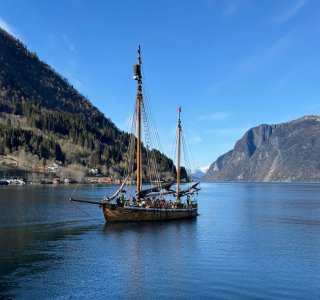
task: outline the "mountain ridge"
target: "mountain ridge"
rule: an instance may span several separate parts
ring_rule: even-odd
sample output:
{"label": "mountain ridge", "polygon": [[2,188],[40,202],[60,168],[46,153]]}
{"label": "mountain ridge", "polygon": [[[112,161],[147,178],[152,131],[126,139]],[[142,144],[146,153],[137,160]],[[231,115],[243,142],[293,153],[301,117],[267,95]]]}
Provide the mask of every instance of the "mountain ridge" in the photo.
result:
{"label": "mountain ridge", "polygon": [[320,182],[320,155],[318,154],[320,150],[320,116],[314,115],[308,115],[285,123],[268,125],[269,124],[262,124],[248,130],[241,139],[237,141],[234,148],[218,158],[215,162],[211,164],[209,170],[202,178],[203,181],[229,181],[294,182]]}
{"label": "mountain ridge", "polygon": [[[30,52],[23,43],[4,30],[0,28],[0,156],[9,156],[15,157],[17,169],[22,169],[34,172],[44,172],[45,168],[55,162],[59,164],[61,171],[58,175],[65,176],[80,177],[91,168],[98,168],[101,174],[115,178],[121,178],[126,167],[127,155],[130,134],[119,130],[111,120],[107,118],[85,97],[80,94],[70,83],[47,64],[40,60],[35,52]],[[156,149],[151,149],[154,153],[160,171],[164,177],[171,177],[173,161]],[[142,150],[143,174],[147,173],[147,151],[144,146]],[[6,167],[6,159],[0,162]]]}
{"label": "mountain ridge", "polygon": [[196,169],[192,170],[188,170],[188,173],[192,180],[200,180],[206,173],[210,166],[210,165],[206,166],[198,167]]}

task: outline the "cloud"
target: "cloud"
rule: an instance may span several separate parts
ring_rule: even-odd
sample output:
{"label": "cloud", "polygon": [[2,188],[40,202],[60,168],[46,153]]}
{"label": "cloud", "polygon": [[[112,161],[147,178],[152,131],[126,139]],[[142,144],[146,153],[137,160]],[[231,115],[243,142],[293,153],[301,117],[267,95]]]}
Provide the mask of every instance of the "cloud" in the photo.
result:
{"label": "cloud", "polygon": [[260,68],[259,64],[267,62],[270,58],[272,58],[282,52],[286,50],[293,44],[294,40],[293,38],[295,34],[295,30],[293,29],[285,35],[280,38],[273,43],[268,47],[267,47],[262,51],[255,54],[241,62],[235,70],[234,73],[236,74],[253,68],[260,69]]}
{"label": "cloud", "polygon": [[174,137],[175,136],[177,135],[177,127],[176,126],[172,126],[170,130],[169,129],[170,136]]}
{"label": "cloud", "polygon": [[216,113],[204,115],[200,116],[199,119],[201,121],[214,120],[212,121],[224,120],[230,116],[230,113],[228,112],[222,112],[220,113]]}
{"label": "cloud", "polygon": [[122,118],[121,120],[117,125],[120,129],[125,131],[128,132],[134,132],[136,128],[135,127],[136,125],[134,121],[134,115],[133,117],[130,113],[124,120]]}
{"label": "cloud", "polygon": [[294,44],[294,38],[296,31],[297,30],[293,29],[284,36],[279,39],[275,42],[263,52],[263,56],[266,58],[271,58],[276,55],[284,51]]}
{"label": "cloud", "polygon": [[225,76],[217,82],[210,88],[211,94],[215,94],[220,88],[228,84],[232,81],[235,80],[247,72],[257,70],[261,71],[263,64],[267,64],[273,57],[285,51],[293,45],[295,41],[294,38],[297,30],[293,29],[291,31],[277,40],[272,44],[268,47],[265,48],[261,51],[255,53],[239,62],[233,69],[230,73]]}
{"label": "cloud", "polygon": [[13,26],[10,25],[4,20],[0,17],[0,27],[12,35],[16,36],[15,31],[16,31]]}
{"label": "cloud", "polygon": [[[295,16],[308,2],[308,0],[298,0],[290,6],[286,8],[286,10],[282,12],[282,14],[277,17],[276,21],[279,23],[283,23],[289,20]],[[292,3],[291,1],[290,3]]]}
{"label": "cloud", "polygon": [[74,46],[69,40],[65,34],[63,34],[62,37],[66,45],[71,52],[75,52],[75,48]]}
{"label": "cloud", "polygon": [[223,129],[219,129],[209,130],[206,132],[209,134],[211,134],[219,136],[237,136],[242,135],[249,129],[247,128],[221,128]]}
{"label": "cloud", "polygon": [[81,81],[78,79],[71,76],[69,76],[70,82],[75,86],[77,90],[79,90],[83,89],[83,85]]}
{"label": "cloud", "polygon": [[80,78],[79,77],[74,75],[74,72],[70,72],[69,70],[62,70],[61,73],[69,82],[70,84],[74,86],[74,88],[80,92],[80,93],[84,93],[87,89],[84,83],[83,84],[84,80]]}
{"label": "cloud", "polygon": [[195,144],[200,143],[203,139],[199,136],[193,136],[189,138],[189,143],[191,144]]}

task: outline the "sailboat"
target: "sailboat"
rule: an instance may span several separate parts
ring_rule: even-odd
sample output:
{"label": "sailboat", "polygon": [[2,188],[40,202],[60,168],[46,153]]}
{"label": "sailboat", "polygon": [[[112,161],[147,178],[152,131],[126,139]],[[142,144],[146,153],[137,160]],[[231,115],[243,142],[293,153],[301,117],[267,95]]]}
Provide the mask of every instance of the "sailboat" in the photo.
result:
{"label": "sailboat", "polygon": [[[199,182],[192,183],[186,187],[181,184],[181,139],[182,135],[181,116],[181,106],[178,110],[177,135],[177,148],[176,182],[162,182],[158,176],[158,180],[149,181],[150,185],[143,189],[142,164],[142,118],[145,111],[143,98],[141,56],[140,45],[138,48],[138,63],[134,65],[134,78],[137,82],[137,91],[134,111],[136,132],[131,140],[132,150],[134,147],[135,159],[128,159],[128,163],[135,166],[134,173],[129,171],[119,188],[112,196],[105,196],[101,202],[81,199],[71,198],[71,201],[90,203],[99,205],[102,209],[106,222],[150,221],[170,220],[195,218],[198,214],[198,204],[195,197],[200,189]],[[134,195],[129,196],[124,188],[128,181],[135,182],[135,188]],[[156,171],[157,167],[153,166],[153,171]],[[135,180],[131,180],[134,175]]]}

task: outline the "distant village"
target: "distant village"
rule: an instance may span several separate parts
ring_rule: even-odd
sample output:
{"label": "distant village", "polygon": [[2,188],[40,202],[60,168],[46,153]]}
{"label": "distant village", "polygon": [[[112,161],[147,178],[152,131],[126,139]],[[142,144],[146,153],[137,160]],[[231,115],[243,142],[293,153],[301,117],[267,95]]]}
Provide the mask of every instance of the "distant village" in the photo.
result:
{"label": "distant village", "polygon": [[37,184],[71,184],[75,183],[92,184],[120,184],[122,180],[104,176],[99,173],[99,169],[95,168],[88,169],[82,172],[82,176],[76,175],[78,176],[71,176],[72,172],[63,166],[62,166],[61,162],[52,162],[48,164],[41,170],[35,170],[30,167],[24,169],[19,168],[19,163],[16,157],[0,155],[0,185],[14,185]]}

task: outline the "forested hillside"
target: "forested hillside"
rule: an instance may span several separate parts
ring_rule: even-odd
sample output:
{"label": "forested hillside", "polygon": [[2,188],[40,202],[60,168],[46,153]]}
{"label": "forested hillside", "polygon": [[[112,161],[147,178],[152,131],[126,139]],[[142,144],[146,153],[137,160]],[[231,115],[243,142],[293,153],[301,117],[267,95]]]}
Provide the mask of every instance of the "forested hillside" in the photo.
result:
{"label": "forested hillside", "polygon": [[[63,167],[64,171],[70,173],[74,170],[84,173],[91,168],[98,168],[103,175],[120,178],[123,174],[126,163],[126,154],[129,142],[129,134],[121,131],[83,96],[73,88],[71,84],[48,65],[40,60],[35,53],[31,53],[25,45],[0,28],[0,152],[3,168],[7,167],[3,157],[9,156],[16,161],[17,168],[31,169],[35,171],[44,171],[49,164],[57,162]],[[170,172],[173,168],[173,162],[160,152],[154,150],[162,172],[167,172],[165,176],[169,176]],[[143,149],[143,160],[146,161],[146,149]]]}

